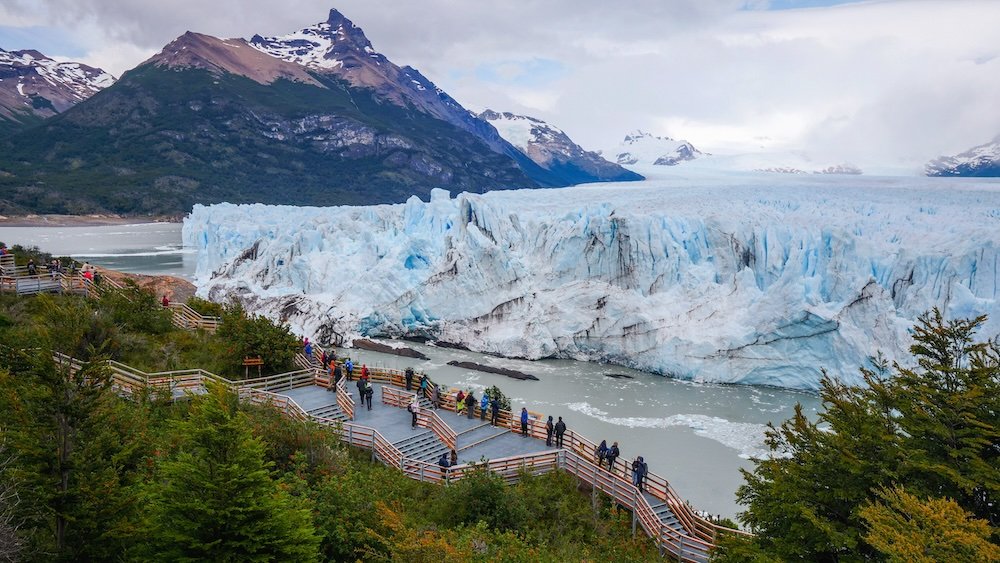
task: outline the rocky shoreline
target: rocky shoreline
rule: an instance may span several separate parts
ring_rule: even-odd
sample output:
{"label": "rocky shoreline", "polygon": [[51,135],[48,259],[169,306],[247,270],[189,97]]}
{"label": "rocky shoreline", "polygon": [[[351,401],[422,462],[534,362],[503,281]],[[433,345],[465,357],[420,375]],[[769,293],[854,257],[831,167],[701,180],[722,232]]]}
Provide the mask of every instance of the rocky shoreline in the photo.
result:
{"label": "rocky shoreline", "polygon": [[36,214],[12,216],[0,215],[0,226],[9,227],[62,227],[85,226],[100,226],[157,223],[177,223],[182,222],[184,216],[128,216],[96,214],[86,215]]}

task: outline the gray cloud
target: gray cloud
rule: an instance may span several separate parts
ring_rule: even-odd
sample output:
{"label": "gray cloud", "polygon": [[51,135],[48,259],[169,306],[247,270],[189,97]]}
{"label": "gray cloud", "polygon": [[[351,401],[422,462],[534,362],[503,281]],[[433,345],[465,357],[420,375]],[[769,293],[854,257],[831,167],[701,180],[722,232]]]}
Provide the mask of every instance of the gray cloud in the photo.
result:
{"label": "gray cloud", "polygon": [[[992,0],[891,0],[821,9],[768,12],[742,9],[755,3],[739,0],[636,0],[611,4],[596,0],[526,0],[488,3],[433,0],[381,2],[346,0],[335,6],[364,29],[376,48],[398,63],[413,65],[466,105],[526,112],[552,121],[591,149],[610,145],[635,126],[690,140],[710,151],[749,149],[765,136],[778,148],[801,149],[831,159],[850,159],[860,164],[922,160],[983,142],[1000,133],[1000,61],[994,30],[1000,27],[1000,11]],[[0,24],[19,25],[34,23],[69,30],[91,54],[87,60],[118,72],[133,66],[188,29],[225,37],[286,33],[324,19],[330,5],[314,0],[289,0],[285,2],[177,0],[171,2],[78,0],[9,0],[0,9]]]}

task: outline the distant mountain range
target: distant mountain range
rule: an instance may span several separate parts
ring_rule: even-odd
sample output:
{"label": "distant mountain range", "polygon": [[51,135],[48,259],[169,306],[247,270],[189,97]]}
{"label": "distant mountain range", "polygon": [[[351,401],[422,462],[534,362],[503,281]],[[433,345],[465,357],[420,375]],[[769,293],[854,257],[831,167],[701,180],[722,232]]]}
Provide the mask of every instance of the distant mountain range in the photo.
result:
{"label": "distant mountain range", "polygon": [[543,168],[560,174],[563,178],[572,183],[593,182],[595,177],[604,181],[631,181],[644,179],[641,175],[623,168],[619,165],[607,161],[599,153],[587,151],[570,139],[562,130],[537,118],[505,112],[486,110],[477,116],[494,126],[503,138],[529,157],[534,162]]}
{"label": "distant mountain range", "polygon": [[626,135],[621,143],[607,152],[610,159],[621,165],[649,165],[672,166],[701,157],[706,155],[686,141],[677,141],[668,137],[660,137],[641,130],[636,130]]}
{"label": "distant mountain range", "polygon": [[114,83],[114,78],[102,70],[78,63],[55,61],[34,50],[10,51],[0,50],[0,134],[13,131],[37,124],[42,120],[65,111],[77,103]]}
{"label": "distant mountain range", "polygon": [[[566,138],[559,140],[573,157],[538,159],[513,146],[490,123],[473,114],[413,68],[397,66],[374,49],[361,29],[334,9],[326,21],[285,36],[225,40],[189,31],[166,46],[162,51],[115,81],[104,72],[74,63],[79,81],[62,80],[50,71],[45,82],[66,95],[44,95],[53,107],[26,111],[24,101],[12,98],[8,132],[0,142],[0,213],[82,213],[104,211],[128,214],[185,214],[193,204],[224,201],[322,205],[399,202],[414,194],[426,197],[433,188],[475,192],[511,188],[561,186],[573,183],[642,178],[585,152]],[[41,90],[11,86],[30,100]],[[54,63],[36,53],[31,55],[41,69]],[[2,67],[3,77],[13,73],[11,65]]]}
{"label": "distant mountain range", "polygon": [[928,163],[925,168],[925,174],[929,176],[959,176],[982,177],[1000,177],[1000,135],[992,141],[978,146],[954,156],[942,156]]}

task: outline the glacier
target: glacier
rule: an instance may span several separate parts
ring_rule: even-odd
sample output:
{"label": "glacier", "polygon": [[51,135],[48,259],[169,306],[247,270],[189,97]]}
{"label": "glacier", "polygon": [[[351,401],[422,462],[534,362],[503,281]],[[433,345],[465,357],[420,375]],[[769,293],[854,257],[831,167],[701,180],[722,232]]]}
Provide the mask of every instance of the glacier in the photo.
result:
{"label": "glacier", "polygon": [[646,182],[452,195],[436,189],[426,203],[412,196],[405,204],[330,208],[226,204],[196,205],[182,227],[184,245],[196,249],[198,294],[218,301],[237,298],[251,310],[291,323],[294,330],[330,342],[347,342],[358,336],[423,337],[458,344],[479,352],[530,359],[556,357],[612,363],[688,380],[817,389],[823,370],[844,382],[861,383],[858,369],[879,351],[889,360],[907,358],[911,328],[919,314],[938,306],[949,318],[990,314],[981,337],[1000,333],[1000,181],[979,179],[799,176],[783,177],[756,174],[668,175],[649,168]]}

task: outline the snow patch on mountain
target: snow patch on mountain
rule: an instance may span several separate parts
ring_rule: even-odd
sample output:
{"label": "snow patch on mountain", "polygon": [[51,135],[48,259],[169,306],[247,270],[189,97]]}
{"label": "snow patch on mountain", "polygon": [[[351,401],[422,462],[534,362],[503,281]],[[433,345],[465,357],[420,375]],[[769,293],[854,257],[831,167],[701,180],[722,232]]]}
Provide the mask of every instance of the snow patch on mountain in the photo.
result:
{"label": "snow patch on mountain", "polygon": [[982,336],[1000,332],[1000,182],[959,183],[946,179],[742,175],[664,178],[644,183],[590,185],[558,190],[526,190],[451,197],[437,189],[428,203],[412,198],[405,204],[364,207],[308,208],[254,205],[196,206],[183,225],[184,245],[197,249],[199,294],[217,299],[240,298],[250,309],[289,321],[295,329],[330,341],[360,335],[420,335],[460,344],[477,351],[524,358],[560,357],[608,362],[691,380],[817,389],[823,367],[840,380],[859,384],[858,369],[878,350],[890,358],[904,358],[911,341],[908,331],[919,314],[937,305],[949,316],[991,315]]}
{"label": "snow patch on mountain", "polygon": [[1000,176],[1000,136],[992,141],[975,147],[957,155],[940,157],[928,163],[925,168],[925,175],[930,176]]}
{"label": "snow patch on mountain", "polygon": [[47,117],[66,110],[114,83],[114,77],[102,70],[76,62],[59,62],[34,50],[8,51],[0,49],[0,118],[17,119],[17,114],[34,114],[41,117]]}
{"label": "snow patch on mountain", "polygon": [[616,147],[608,151],[609,157],[619,164],[628,166],[635,165],[644,165],[673,166],[705,155],[686,141],[679,141],[666,137],[658,137],[639,129],[626,135],[621,143]]}

